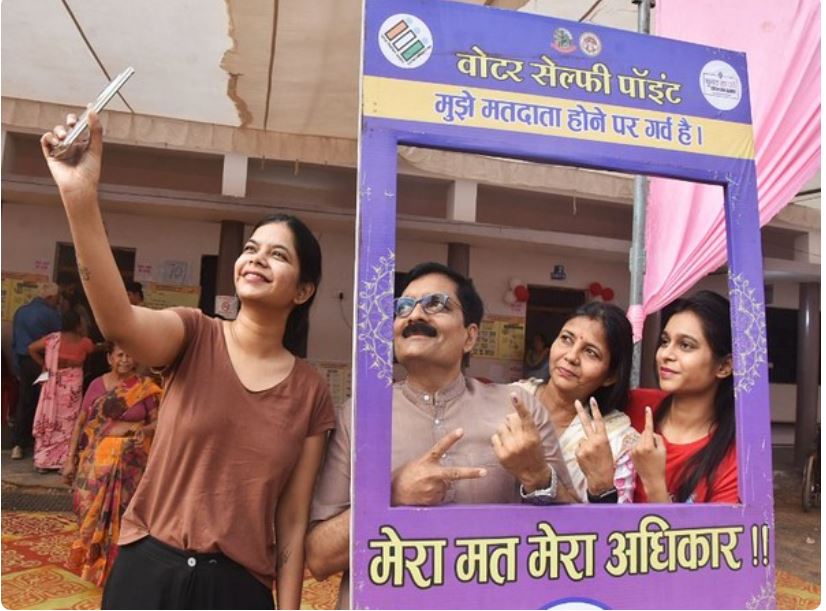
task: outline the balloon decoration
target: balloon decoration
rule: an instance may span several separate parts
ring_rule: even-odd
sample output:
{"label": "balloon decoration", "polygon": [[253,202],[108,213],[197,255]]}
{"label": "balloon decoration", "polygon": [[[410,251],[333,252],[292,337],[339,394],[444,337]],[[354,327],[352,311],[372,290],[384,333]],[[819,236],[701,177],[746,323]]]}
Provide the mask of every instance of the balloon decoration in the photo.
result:
{"label": "balloon decoration", "polygon": [[603,286],[598,282],[591,282],[588,287],[588,291],[593,298],[601,298],[604,302],[609,302],[613,300],[615,296],[615,292],[612,288]]}
{"label": "balloon decoration", "polygon": [[506,291],[503,297],[504,302],[509,305],[514,305],[518,303],[526,303],[529,299],[530,295],[528,287],[521,279],[515,277],[510,279],[509,284],[510,290]]}

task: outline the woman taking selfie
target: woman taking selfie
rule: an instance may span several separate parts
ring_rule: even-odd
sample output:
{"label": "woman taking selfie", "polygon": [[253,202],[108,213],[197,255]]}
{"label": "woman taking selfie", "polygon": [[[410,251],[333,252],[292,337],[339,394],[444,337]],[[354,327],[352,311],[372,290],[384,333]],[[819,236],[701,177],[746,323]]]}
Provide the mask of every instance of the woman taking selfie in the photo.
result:
{"label": "woman taking selfie", "polygon": [[637,390],[632,392],[629,412],[635,427],[642,432],[642,439],[631,454],[638,475],[635,502],[685,503],[700,502],[738,503],[732,358],[732,338],[728,300],[715,293],[702,291],[690,297],[676,301],[665,323],[656,357],[657,368],[661,390]]}
{"label": "woman taking selfie", "polygon": [[301,221],[288,215],[275,215],[259,221],[234,266],[234,284],[241,306],[237,320],[219,321],[190,308],[153,310],[131,305],[107,241],[97,197],[102,155],[102,128],[95,113],[89,113],[90,142],[74,146],[61,161],[49,155],[76,121],[74,116],[41,138],[42,151],[60,192],[70,226],[84,289],[102,333],[143,364],[164,368],[164,391],[153,446],[145,472],[122,521],[119,553],[104,590],[103,608],[273,608],[272,585],[276,579],[278,608],[298,608],[303,577],[303,542],[314,479],[322,456],[326,431],[334,426],[333,408],[326,384],[310,365],[292,354],[308,316],[321,274],[321,252],[313,235]]}

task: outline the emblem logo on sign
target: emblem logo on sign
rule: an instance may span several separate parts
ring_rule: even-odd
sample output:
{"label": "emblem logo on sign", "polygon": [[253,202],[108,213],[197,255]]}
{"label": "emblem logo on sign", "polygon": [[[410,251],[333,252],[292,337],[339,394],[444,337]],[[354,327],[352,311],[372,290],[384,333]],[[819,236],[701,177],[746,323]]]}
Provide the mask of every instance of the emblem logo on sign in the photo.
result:
{"label": "emblem logo on sign", "polygon": [[408,69],[416,68],[424,64],[430,57],[433,45],[432,35],[428,27],[423,21],[412,15],[406,14],[397,14],[386,19],[380,28],[378,38],[379,46],[385,58],[397,67]]}
{"label": "emblem logo on sign", "polygon": [[599,55],[602,49],[602,45],[598,36],[591,32],[584,32],[579,39],[579,46],[586,55],[593,57]]}
{"label": "emblem logo on sign", "polygon": [[701,69],[699,82],[701,91],[706,100],[714,107],[720,110],[732,110],[738,105],[742,97],[742,85],[739,76],[734,68],[726,62],[719,60],[712,60]]}
{"label": "emblem logo on sign", "polygon": [[567,28],[560,27],[555,30],[553,36],[553,40],[551,47],[562,53],[570,53],[576,50],[576,47],[572,33]]}

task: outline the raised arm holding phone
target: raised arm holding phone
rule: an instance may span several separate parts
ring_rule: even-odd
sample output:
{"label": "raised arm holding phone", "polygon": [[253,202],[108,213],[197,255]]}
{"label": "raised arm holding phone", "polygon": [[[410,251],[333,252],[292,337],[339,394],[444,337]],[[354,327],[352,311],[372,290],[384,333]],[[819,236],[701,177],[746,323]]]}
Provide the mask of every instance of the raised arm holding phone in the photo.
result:
{"label": "raised arm holding phone", "polygon": [[165,369],[165,390],[154,442],[145,473],[123,518],[118,556],[104,590],[103,608],[273,608],[272,586],[277,574],[278,608],[299,608],[304,565],[303,546],[313,482],[323,454],[326,431],[333,427],[333,410],[327,385],[309,364],[293,355],[321,277],[321,252],[315,237],[298,218],[275,214],[259,221],[234,266],[234,283],[242,307],[236,321],[210,319],[192,307],[154,310],[131,305],[105,233],[97,196],[103,151],[102,127],[95,111],[88,110],[89,141],[72,144],[58,159],[53,154],[78,119],[73,115],[41,138],[42,150],[63,201],[77,255],[79,274],[101,332],[141,362]]}

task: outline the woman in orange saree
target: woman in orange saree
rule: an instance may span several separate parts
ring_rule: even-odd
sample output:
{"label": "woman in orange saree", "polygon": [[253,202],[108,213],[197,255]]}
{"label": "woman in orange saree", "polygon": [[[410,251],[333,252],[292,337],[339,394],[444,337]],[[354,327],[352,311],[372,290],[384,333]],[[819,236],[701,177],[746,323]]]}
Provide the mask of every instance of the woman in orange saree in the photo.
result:
{"label": "woman in orange saree", "polygon": [[117,554],[117,541],[120,530],[120,519],[141,479],[148,457],[162,389],[150,378],[137,374],[134,360],[118,346],[113,346],[107,357],[112,370],[93,381],[88,388],[75,428],[63,474],[73,485],[74,510],[78,518],[79,533],[72,546],[68,565],[74,569],[80,569],[82,577],[100,586],[104,584]]}

